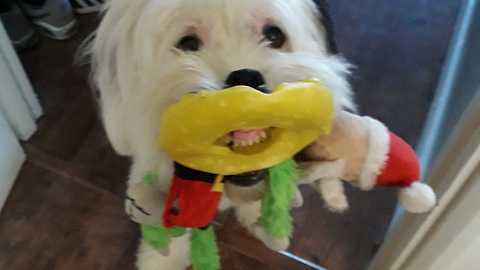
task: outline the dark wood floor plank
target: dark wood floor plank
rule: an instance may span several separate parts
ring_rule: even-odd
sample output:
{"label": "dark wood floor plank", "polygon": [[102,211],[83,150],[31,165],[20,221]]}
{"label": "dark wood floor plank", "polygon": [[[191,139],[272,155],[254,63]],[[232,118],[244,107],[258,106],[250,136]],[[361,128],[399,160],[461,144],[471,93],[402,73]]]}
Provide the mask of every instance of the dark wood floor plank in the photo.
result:
{"label": "dark wood floor plank", "polygon": [[222,264],[222,269],[229,270],[246,270],[250,269],[275,270],[281,270],[278,268],[276,268],[271,265],[266,264],[263,260],[258,260],[238,252],[232,247],[222,243],[219,243],[220,252]]}
{"label": "dark wood floor plank", "polygon": [[97,113],[93,107],[93,103],[90,99],[89,95],[84,93],[78,93],[78,96],[65,106],[66,110],[61,113],[60,117],[51,118],[45,117],[40,123],[40,127],[38,133],[32,138],[31,143],[40,147],[46,152],[52,155],[65,160],[69,160],[78,152],[86,137],[93,127],[96,121]]}
{"label": "dark wood floor plank", "polygon": [[261,242],[252,236],[242,227],[238,223],[230,211],[229,216],[224,219],[224,223],[217,228],[217,237],[219,242],[244,255],[262,262],[272,267],[272,269],[285,270],[306,270],[311,268],[287,257],[279,253],[270,250]]}
{"label": "dark wood floor plank", "polygon": [[[39,122],[39,130],[35,135],[26,145],[36,160],[50,161],[55,160],[56,167],[64,172],[69,171],[73,174],[84,179],[101,188],[123,196],[129,163],[128,159],[117,156],[111,148],[102,128],[97,109],[89,84],[89,71],[88,66],[76,64],[75,59],[81,43],[89,34],[93,32],[98,22],[98,15],[87,15],[80,18],[80,26],[79,33],[73,39],[60,42],[46,39],[42,41],[36,49],[21,53],[21,59],[45,110],[45,114]],[[46,69],[45,63],[49,63]]]}
{"label": "dark wood floor plank", "polygon": [[[93,189],[104,192],[108,192],[116,195],[119,197],[123,198],[126,190],[126,182],[124,178],[125,176],[115,178],[110,175],[104,175],[101,173],[97,173],[96,170],[98,163],[77,163],[65,161],[63,160],[47,154],[35,146],[30,144],[26,144],[25,148],[30,161],[37,166],[54,172],[64,177],[68,177],[69,179],[77,181],[89,186]],[[124,170],[129,167],[124,164],[118,167],[117,170],[111,170],[113,172]],[[103,159],[97,160],[102,164]],[[113,179],[118,179],[118,181],[114,181]]]}
{"label": "dark wood floor plank", "polygon": [[[79,150],[70,162],[75,166],[78,167],[83,164],[85,174],[84,178],[89,180],[91,183],[99,186],[121,196],[124,196],[130,163],[130,159],[116,155],[109,142],[101,125],[100,121],[96,121],[93,127],[84,139]],[[95,163],[91,161],[95,159]]]}
{"label": "dark wood floor plank", "polygon": [[29,270],[33,269],[58,270],[111,269],[114,264],[124,256],[125,252],[138,238],[135,227],[127,219],[124,213],[122,200],[108,193],[96,191],[47,170],[38,167],[28,162],[23,169],[0,217],[0,269]]}
{"label": "dark wood floor plank", "polygon": [[55,156],[67,160],[75,154],[87,133],[97,120],[96,106],[92,101],[92,96],[89,84],[89,66],[77,64],[76,60],[81,44],[89,34],[93,32],[98,22],[98,15],[89,15],[79,19],[79,33],[69,40],[57,41],[43,38],[36,48],[22,53],[20,58],[45,111],[45,115],[39,122],[39,131],[31,141],[41,148]]}
{"label": "dark wood floor plank", "polygon": [[324,203],[317,192],[309,187],[302,187],[302,191],[306,204],[301,208],[294,210],[295,232],[289,252],[329,269],[350,270],[363,269],[375,253],[382,242],[389,223],[396,199],[396,194],[394,190],[380,189],[369,192],[363,192],[347,186],[347,193],[350,205],[350,209],[345,213],[333,213],[324,207]]}

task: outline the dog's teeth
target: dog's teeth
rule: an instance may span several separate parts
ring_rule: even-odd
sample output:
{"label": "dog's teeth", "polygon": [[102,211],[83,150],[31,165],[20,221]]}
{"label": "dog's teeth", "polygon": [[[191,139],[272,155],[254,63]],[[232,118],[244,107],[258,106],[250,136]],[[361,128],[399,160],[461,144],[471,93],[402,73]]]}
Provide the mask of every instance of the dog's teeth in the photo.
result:
{"label": "dog's teeth", "polygon": [[240,141],[234,140],[233,143],[234,148],[235,147],[239,147],[240,145]]}
{"label": "dog's teeth", "polygon": [[252,146],[261,142],[266,138],[266,134],[258,136],[257,137],[250,140],[240,140],[232,139],[233,147],[237,147],[235,148],[242,147],[247,147]]}
{"label": "dog's teeth", "polygon": [[264,131],[263,130],[260,134],[260,138],[262,139],[266,139],[267,137],[267,133]]}
{"label": "dog's teeth", "polygon": [[224,145],[228,145],[232,143],[233,143],[233,138],[229,136],[226,136],[222,137],[220,140],[219,138],[219,143],[223,144]]}

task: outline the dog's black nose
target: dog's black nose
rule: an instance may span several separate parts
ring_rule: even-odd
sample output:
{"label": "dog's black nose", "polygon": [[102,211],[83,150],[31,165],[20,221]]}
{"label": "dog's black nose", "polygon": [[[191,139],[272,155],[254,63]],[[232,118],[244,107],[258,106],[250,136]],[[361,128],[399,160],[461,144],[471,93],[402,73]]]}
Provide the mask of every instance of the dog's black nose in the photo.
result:
{"label": "dog's black nose", "polygon": [[267,93],[269,92],[265,85],[265,81],[263,75],[259,71],[251,69],[241,69],[230,73],[225,82],[227,87],[231,87],[235,86],[240,85],[248,86],[256,89],[262,92]]}

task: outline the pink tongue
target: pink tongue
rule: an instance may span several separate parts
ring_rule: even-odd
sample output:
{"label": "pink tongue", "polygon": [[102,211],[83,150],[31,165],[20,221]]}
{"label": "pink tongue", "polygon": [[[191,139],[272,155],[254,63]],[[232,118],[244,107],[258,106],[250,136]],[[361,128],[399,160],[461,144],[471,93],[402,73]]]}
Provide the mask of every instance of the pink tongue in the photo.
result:
{"label": "pink tongue", "polygon": [[241,130],[233,131],[232,134],[233,139],[237,141],[253,141],[260,137],[263,131],[263,129],[243,129]]}

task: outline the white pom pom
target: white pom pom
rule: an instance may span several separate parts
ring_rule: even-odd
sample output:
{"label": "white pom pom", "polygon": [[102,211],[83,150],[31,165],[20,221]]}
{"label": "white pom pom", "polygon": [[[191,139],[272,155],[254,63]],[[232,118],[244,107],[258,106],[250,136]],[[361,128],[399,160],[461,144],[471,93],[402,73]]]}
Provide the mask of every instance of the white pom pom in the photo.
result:
{"label": "white pom pom", "polygon": [[436,195],[430,186],[425,184],[416,182],[409,187],[404,188],[400,190],[399,196],[399,200],[401,204],[408,212],[417,213],[424,213],[430,211],[436,204]]}

